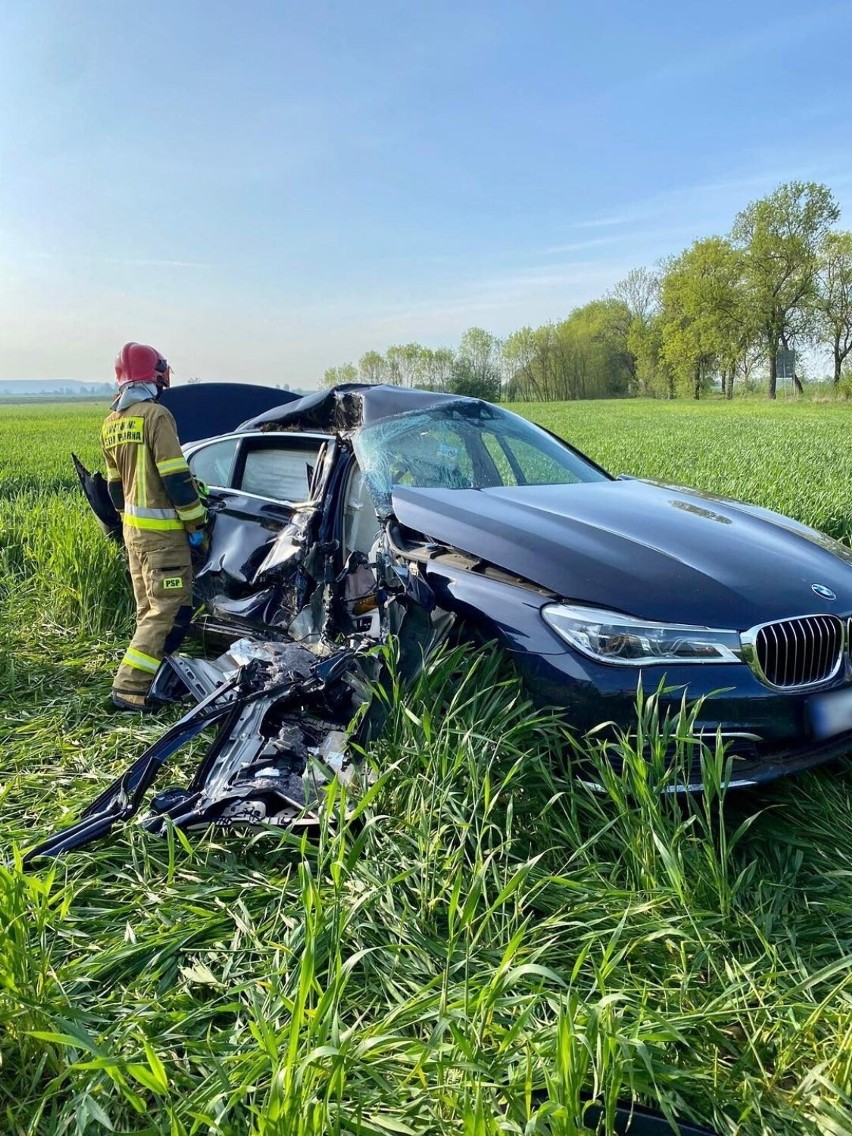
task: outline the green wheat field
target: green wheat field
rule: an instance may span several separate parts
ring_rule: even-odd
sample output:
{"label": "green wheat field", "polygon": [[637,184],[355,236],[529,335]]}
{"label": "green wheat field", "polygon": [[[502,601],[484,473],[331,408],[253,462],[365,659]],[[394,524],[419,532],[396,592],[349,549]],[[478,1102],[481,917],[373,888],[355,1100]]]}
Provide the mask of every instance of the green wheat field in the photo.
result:
{"label": "green wheat field", "polygon": [[[611,1131],[614,1102],[635,1100],[738,1136],[852,1133],[852,766],[841,763],[752,794],[724,795],[724,752],[704,754],[710,793],[683,805],[656,791],[660,754],[673,736],[687,749],[689,717],[659,723],[652,691],[636,710],[648,749],[622,742],[623,775],[608,774],[605,755],[586,742],[607,792],[595,796],[570,777],[571,740],[555,719],[533,711],[504,661],[494,654],[446,651],[412,693],[391,695],[388,728],[366,757],[377,779],[357,802],[330,795],[323,830],[313,839],[222,832],[154,838],[132,825],[91,849],[24,872],[16,851],[71,818],[162,730],[174,713],[154,722],[106,713],[111,674],[131,626],[129,591],[119,551],[102,538],[75,484],[69,452],[96,466],[99,405],[0,407],[0,1134],[135,1134],[535,1136]],[[568,438],[612,471],[653,476],[761,503],[852,541],[852,406],[815,404],[597,402],[517,408]],[[191,753],[160,784],[189,772]]]}

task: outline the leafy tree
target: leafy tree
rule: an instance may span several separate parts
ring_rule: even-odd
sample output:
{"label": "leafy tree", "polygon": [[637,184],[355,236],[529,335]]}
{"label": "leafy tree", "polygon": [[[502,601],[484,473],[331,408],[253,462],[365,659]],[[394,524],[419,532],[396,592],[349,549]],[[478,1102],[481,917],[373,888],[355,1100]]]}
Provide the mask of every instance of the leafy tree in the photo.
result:
{"label": "leafy tree", "polygon": [[382,383],[440,391],[448,391],[451,387],[454,371],[455,353],[449,348],[428,348],[416,343],[389,347],[385,356],[374,350],[366,352],[356,365],[349,363],[327,369],[323,378],[323,385],[330,387],[341,383],[356,382],[375,384]]}
{"label": "leafy tree", "polygon": [[361,382],[375,385],[381,383],[387,382],[388,365],[384,355],[374,350],[365,353],[358,362],[358,378]]}
{"label": "leafy tree", "polygon": [[[383,377],[377,381],[388,382],[395,385],[439,391],[449,391],[453,381],[455,354],[450,348],[442,348],[432,349],[416,343],[410,343],[389,348],[383,361]],[[382,356],[377,355],[377,360],[382,360]]]}
{"label": "leafy tree", "polygon": [[526,326],[508,336],[503,347],[503,364],[506,375],[507,396],[510,400],[529,401],[548,401],[557,397],[554,392],[552,380],[555,364],[553,347],[556,328],[551,322],[536,329]]}
{"label": "leafy tree", "polygon": [[832,224],[838,219],[839,209],[828,187],[818,183],[793,181],[780,186],[769,196],[753,202],[737,215],[732,232],[734,242],[744,255],[744,287],[754,323],[758,329],[769,361],[768,397],[776,398],[778,347],[788,349],[796,336],[807,332],[808,313],[812,312],[819,253]]}
{"label": "leafy tree", "polygon": [[495,336],[481,328],[473,327],[464,332],[455,358],[448,387],[452,393],[494,401],[499,401],[501,390],[501,343]]}
{"label": "leafy tree", "polygon": [[697,241],[688,249],[668,263],[661,284],[661,353],[679,388],[697,399],[716,374],[720,376],[724,393],[730,396],[737,362],[754,335],[747,318],[748,311],[742,286],[743,256],[725,238],[713,237]]}
{"label": "leafy tree", "polygon": [[592,301],[572,311],[567,320],[559,325],[560,342],[570,344],[572,373],[567,367],[564,376],[565,398],[604,397],[618,397],[628,394],[634,382],[636,362],[628,343],[630,315],[625,302],[612,296]]}
{"label": "leafy tree", "polygon": [[662,312],[656,311],[645,321],[636,318],[631,321],[627,339],[629,349],[634,360],[634,391],[644,395],[673,399],[677,393],[675,374],[665,357],[663,351],[663,331],[665,319]]}
{"label": "leafy tree", "polygon": [[626,277],[615,285],[611,292],[611,296],[623,304],[631,319],[638,319],[647,325],[659,306],[660,274],[654,270],[643,267],[630,270]]}
{"label": "leafy tree", "polygon": [[833,384],[835,388],[839,387],[843,365],[852,348],[852,232],[834,232],[826,236],[817,271],[817,283],[814,301],[817,334],[828,338],[831,342],[833,355]]}
{"label": "leafy tree", "polygon": [[634,376],[635,362],[626,337],[631,318],[623,302],[610,297],[595,301],[576,309],[561,323],[548,323],[536,329],[526,327],[508,337],[503,348],[504,369],[507,375],[507,394],[508,398],[546,401],[619,396],[628,393]]}
{"label": "leafy tree", "polygon": [[418,385],[426,389],[442,392],[449,391],[453,376],[455,361],[455,352],[449,348],[441,348],[431,349],[425,348],[421,360],[421,368]]}
{"label": "leafy tree", "polygon": [[[663,369],[661,360],[654,361],[653,353],[648,350],[656,335],[650,327],[660,307],[660,275],[658,271],[643,266],[630,271],[624,279],[618,282],[610,292],[610,297],[620,302],[625,320],[623,335],[628,348],[627,357],[631,372],[630,393],[657,393]],[[640,379],[639,357],[637,350],[643,353],[642,375]]]}
{"label": "leafy tree", "polygon": [[507,336],[503,346],[503,362],[506,396],[509,401],[542,401],[538,384],[536,362],[536,332],[528,325]]}
{"label": "leafy tree", "polygon": [[347,363],[339,366],[328,368],[323,375],[322,386],[330,388],[345,383],[359,382],[358,370],[353,363]]}
{"label": "leafy tree", "polygon": [[410,344],[390,346],[386,353],[386,357],[388,380],[392,385],[411,387],[415,386],[418,367],[419,356],[422,349],[418,343],[408,343]]}

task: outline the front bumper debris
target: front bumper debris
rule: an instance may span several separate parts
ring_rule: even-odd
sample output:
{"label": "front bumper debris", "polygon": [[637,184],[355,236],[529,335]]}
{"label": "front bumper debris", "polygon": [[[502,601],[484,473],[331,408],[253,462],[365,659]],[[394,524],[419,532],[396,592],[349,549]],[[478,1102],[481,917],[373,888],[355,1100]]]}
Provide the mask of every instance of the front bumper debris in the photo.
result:
{"label": "front bumper debris", "polygon": [[334,779],[349,784],[357,770],[346,748],[351,732],[360,728],[379,666],[371,652],[342,647],[324,659],[297,644],[272,644],[240,640],[217,661],[174,656],[164,661],[151,693],[168,702],[188,693],[197,703],[156,741],[72,823],[25,853],[24,864],[79,848],[110,833],[115,825],[135,817],[161,770],[182,747],[210,727],[216,731],[188,786],[165,789],[153,797],[142,826],[156,834],[168,823],[181,828],[260,824],[291,828],[318,825],[323,786]]}

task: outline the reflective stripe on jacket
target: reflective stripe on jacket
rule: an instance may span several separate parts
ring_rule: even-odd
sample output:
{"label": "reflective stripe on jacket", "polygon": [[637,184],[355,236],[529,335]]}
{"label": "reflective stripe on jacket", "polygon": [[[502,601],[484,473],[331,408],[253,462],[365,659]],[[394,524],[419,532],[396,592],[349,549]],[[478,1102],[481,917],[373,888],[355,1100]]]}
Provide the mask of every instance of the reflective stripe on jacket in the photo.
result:
{"label": "reflective stripe on jacket", "polygon": [[132,404],[125,411],[111,411],[102,425],[102,446],[106,460],[108,485],[111,497],[125,524],[138,529],[156,531],[182,530],[185,526],[204,521],[205,510],[198,498],[187,463],[182,453],[173,417],[167,409],[153,400]]}

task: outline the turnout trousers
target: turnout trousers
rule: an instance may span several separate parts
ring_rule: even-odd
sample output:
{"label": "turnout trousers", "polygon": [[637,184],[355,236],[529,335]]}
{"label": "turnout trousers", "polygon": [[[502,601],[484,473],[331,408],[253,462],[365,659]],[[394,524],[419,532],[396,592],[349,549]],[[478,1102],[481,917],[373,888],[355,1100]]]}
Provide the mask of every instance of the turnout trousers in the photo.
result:
{"label": "turnout trousers", "polygon": [[192,617],[192,571],[189,545],[185,531],[147,531],[137,529],[125,524],[123,530],[136,607],[136,626],[134,634],[113,681],[113,690],[116,694],[145,695],[164,655],[177,649],[185,635]]}

